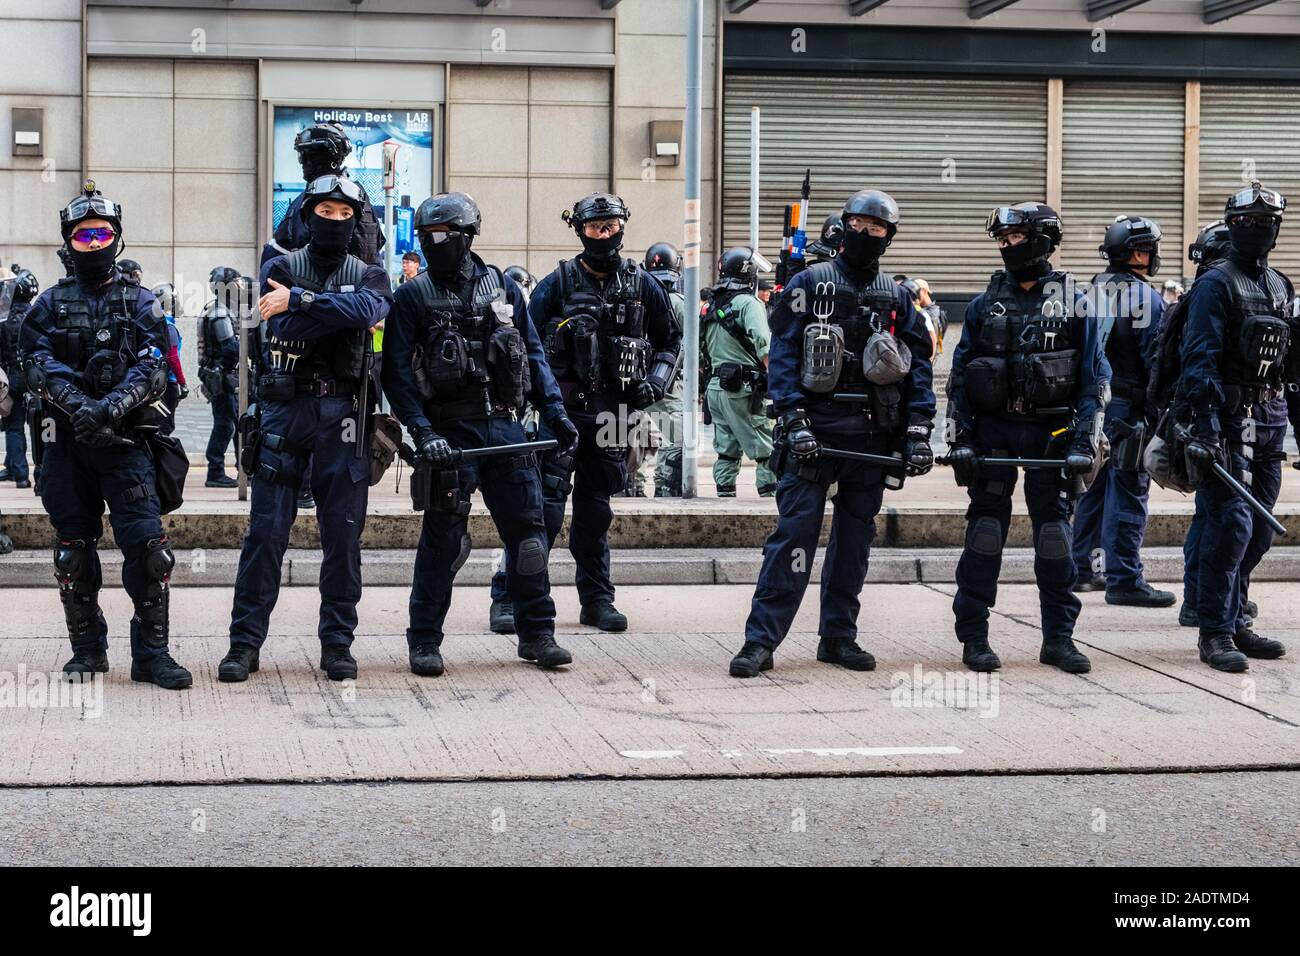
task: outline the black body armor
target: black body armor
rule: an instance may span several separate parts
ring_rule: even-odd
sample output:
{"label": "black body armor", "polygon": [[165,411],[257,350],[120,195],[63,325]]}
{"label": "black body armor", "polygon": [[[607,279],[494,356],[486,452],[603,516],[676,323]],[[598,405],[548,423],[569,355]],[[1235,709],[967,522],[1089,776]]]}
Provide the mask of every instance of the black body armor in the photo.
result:
{"label": "black body armor", "polygon": [[[370,330],[341,330],[316,340],[285,340],[273,335],[267,337],[266,352],[269,363],[269,376],[278,379],[292,375],[298,392],[325,395],[351,393],[360,381],[370,343]],[[355,256],[348,255],[334,273],[324,279],[317,274],[304,247],[285,257],[285,263],[296,287],[316,293],[352,292],[361,289],[366,265]],[[269,390],[262,397],[275,400],[287,400],[287,394],[278,390],[275,384],[266,383]]]}
{"label": "black body armor", "polygon": [[80,284],[73,278],[62,278],[51,292],[54,329],[51,336],[52,351],[57,360],[78,373],[77,388],[92,398],[102,398],[124,379],[127,369],[136,362],[137,345],[134,318],[141,287],[120,277],[115,279],[108,295],[107,313],[92,319],[90,303]]}
{"label": "black body armor", "polygon": [[1213,266],[1226,279],[1231,291],[1232,303],[1224,332],[1224,352],[1223,379],[1230,405],[1243,406],[1270,399],[1280,393],[1289,377],[1288,368],[1297,356],[1291,355],[1288,310],[1290,295],[1288,283],[1276,270],[1266,267],[1260,281],[1250,277],[1228,258]]}
{"label": "black body armor", "polygon": [[1143,360],[1141,343],[1134,327],[1134,322],[1155,321],[1155,316],[1139,314],[1138,309],[1147,309],[1149,304],[1139,290],[1146,282],[1131,273],[1114,273],[1106,272],[1093,277],[1094,289],[1122,289],[1109,305],[1115,319],[1107,337],[1105,353],[1112,370],[1111,386],[1112,394],[1130,403],[1140,412],[1144,402],[1150,373]]}

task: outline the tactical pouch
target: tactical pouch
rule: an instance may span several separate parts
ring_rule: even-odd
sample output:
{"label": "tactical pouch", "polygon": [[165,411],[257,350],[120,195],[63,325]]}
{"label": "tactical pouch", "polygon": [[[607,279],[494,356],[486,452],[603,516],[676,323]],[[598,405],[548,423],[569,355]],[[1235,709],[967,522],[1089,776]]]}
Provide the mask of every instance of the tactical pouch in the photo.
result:
{"label": "tactical pouch", "polygon": [[987,356],[972,359],[967,365],[964,376],[966,398],[973,411],[983,413],[996,413],[1005,412],[1008,406],[1009,392],[1009,380],[1006,359]]}
{"label": "tactical pouch", "polygon": [[393,416],[377,412],[370,416],[369,469],[369,485],[372,487],[378,484],[399,453],[402,440],[402,427]]}
{"label": "tactical pouch", "polygon": [[1008,351],[1010,330],[1008,317],[1004,314],[996,316],[985,316],[981,322],[978,338],[979,350],[985,352],[1002,353]]}
{"label": "tactical pouch", "polygon": [[531,385],[526,351],[522,337],[516,327],[512,325],[498,327],[492,334],[488,342],[487,363],[491,371],[492,389],[497,401],[512,408],[518,408],[523,405]]}
{"label": "tactical pouch", "polygon": [[417,460],[412,472],[410,487],[413,510],[456,514],[468,512],[468,501],[462,508],[459,490],[458,474],[456,469],[435,469],[428,461]]}
{"label": "tactical pouch", "polygon": [[572,332],[573,354],[573,372],[576,378],[583,382],[594,383],[599,382],[601,365],[601,351],[598,331],[594,324],[589,327],[584,324]]}
{"label": "tactical pouch", "polygon": [[205,399],[212,402],[222,394],[223,377],[220,371],[215,368],[207,367],[199,369],[199,376],[201,391]]}
{"label": "tactical pouch", "polygon": [[190,466],[188,457],[179,439],[174,436],[155,433],[147,441],[154,463],[156,493],[159,500],[161,514],[168,514],[178,509],[183,502],[185,480]]}
{"label": "tactical pouch", "polygon": [[1141,471],[1143,467],[1143,456],[1146,437],[1146,426],[1140,420],[1136,425],[1117,420],[1114,425],[1117,435],[1113,448],[1112,466],[1119,471],[1134,472]]}
{"label": "tactical pouch", "polygon": [[102,398],[126,377],[127,364],[117,352],[109,350],[99,350],[90,357],[82,374],[86,386],[85,393],[94,398]]}
{"label": "tactical pouch", "polygon": [[255,404],[249,406],[244,414],[240,416],[238,423],[240,453],[239,458],[239,467],[247,477],[252,477],[257,468],[261,440],[260,413],[259,407]]}
{"label": "tactical pouch", "polygon": [[295,398],[297,386],[294,376],[290,374],[271,372],[260,377],[258,389],[258,397],[264,401],[288,402]]}
{"label": "tactical pouch", "polygon": [[1080,354],[1078,350],[1071,349],[1054,352],[1030,354],[1025,361],[1025,402],[1037,408],[1062,407],[1072,405],[1077,391]]}
{"label": "tactical pouch", "polygon": [[647,340],[628,336],[615,336],[610,339],[610,350],[607,359],[607,374],[610,380],[615,380],[627,384],[636,384],[645,380],[650,356],[650,345]]}
{"label": "tactical pouch", "polygon": [[1285,320],[1266,315],[1248,315],[1242,323],[1239,335],[1239,352],[1242,357],[1247,383],[1258,387],[1279,388],[1282,380],[1284,362],[1287,356],[1290,332],[1289,325]]}
{"label": "tactical pouch", "polygon": [[801,387],[808,392],[825,393],[834,391],[842,370],[844,359],[844,332],[841,326],[824,323],[813,323],[804,330],[803,361],[800,376]]}
{"label": "tactical pouch", "polygon": [[903,380],[910,370],[912,358],[910,351],[905,344],[897,340],[893,334],[882,330],[874,333],[869,339],[865,347],[862,358],[862,370],[867,381],[876,385],[893,385]]}
{"label": "tactical pouch", "polygon": [[882,430],[894,431],[902,428],[903,420],[901,398],[901,391],[897,385],[873,386],[871,393],[872,413],[875,427]]}
{"label": "tactical pouch", "polygon": [[432,392],[430,397],[451,396],[464,391],[468,387],[471,364],[467,340],[456,330],[451,328],[435,330],[425,354],[425,367],[429,386]]}
{"label": "tactical pouch", "polygon": [[745,368],[738,363],[726,362],[719,365],[717,371],[717,377],[720,387],[725,391],[733,393],[741,391],[745,384]]}
{"label": "tactical pouch", "polygon": [[548,362],[556,377],[566,377],[574,374],[574,367],[571,331],[567,327],[563,319],[552,319],[546,326],[543,345]]}

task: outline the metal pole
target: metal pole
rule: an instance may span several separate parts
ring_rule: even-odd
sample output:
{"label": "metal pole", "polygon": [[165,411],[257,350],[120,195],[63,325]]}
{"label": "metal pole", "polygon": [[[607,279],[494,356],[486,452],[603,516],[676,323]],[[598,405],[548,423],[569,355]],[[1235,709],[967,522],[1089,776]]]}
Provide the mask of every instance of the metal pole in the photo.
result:
{"label": "metal pole", "polygon": [[683,399],[683,452],[682,493],[684,498],[693,498],[697,495],[699,379],[699,340],[701,221],[700,187],[702,62],[703,58],[703,0],[688,0],[688,25],[686,59],[685,170],[684,240],[684,316],[683,347],[685,351]]}
{"label": "metal pole", "polygon": [[759,252],[759,246],[760,144],[760,106],[753,106],[751,112],[751,160],[750,183],[750,247],[752,251]]}

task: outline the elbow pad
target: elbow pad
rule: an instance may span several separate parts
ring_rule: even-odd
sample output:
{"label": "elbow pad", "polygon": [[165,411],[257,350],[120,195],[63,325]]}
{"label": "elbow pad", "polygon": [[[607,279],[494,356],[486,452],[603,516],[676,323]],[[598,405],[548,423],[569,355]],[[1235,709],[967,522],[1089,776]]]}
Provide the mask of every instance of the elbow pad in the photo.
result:
{"label": "elbow pad", "polygon": [[676,352],[658,352],[653,357],[651,368],[647,378],[647,382],[666,394],[675,382],[678,376],[682,359],[682,354],[680,350]]}

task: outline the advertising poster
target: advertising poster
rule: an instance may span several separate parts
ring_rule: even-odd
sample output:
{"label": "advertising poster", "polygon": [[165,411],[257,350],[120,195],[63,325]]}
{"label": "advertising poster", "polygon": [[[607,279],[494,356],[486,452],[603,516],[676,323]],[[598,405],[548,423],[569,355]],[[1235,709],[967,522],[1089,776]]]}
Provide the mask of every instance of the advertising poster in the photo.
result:
{"label": "advertising poster", "polygon": [[274,121],[273,176],[274,181],[272,226],[278,226],[292,201],[305,187],[293,140],[302,129],[318,123],[339,123],[352,141],[352,151],[344,163],[349,175],[363,186],[374,206],[375,216],[382,224],[384,220],[383,151],[385,142],[394,142],[403,147],[397,155],[394,227],[387,240],[393,244],[395,260],[415,246],[410,227],[415,207],[433,192],[433,112],[429,110],[303,107],[276,107]]}

